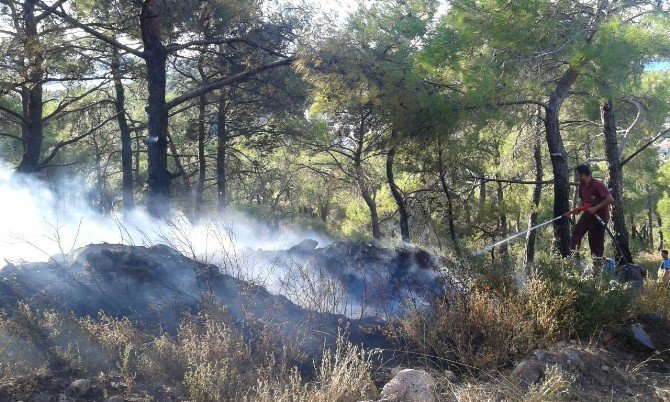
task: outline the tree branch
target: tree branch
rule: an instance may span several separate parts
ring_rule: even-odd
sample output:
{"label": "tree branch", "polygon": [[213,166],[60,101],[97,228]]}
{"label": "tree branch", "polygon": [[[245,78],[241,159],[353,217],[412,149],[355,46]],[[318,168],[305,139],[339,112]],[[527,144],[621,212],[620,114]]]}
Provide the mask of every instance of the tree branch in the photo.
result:
{"label": "tree branch", "polygon": [[19,113],[12,110],[0,104],[0,111],[1,111],[19,120],[20,124],[21,123],[26,121],[24,117]]}
{"label": "tree branch", "polygon": [[238,42],[248,43],[248,40],[241,38],[225,38],[227,39],[220,38],[222,39],[202,40],[193,41],[181,44],[170,44],[166,45],[166,52],[174,52],[188,48],[194,46],[201,46],[221,44],[228,44]]}
{"label": "tree branch", "polygon": [[503,102],[498,102],[497,104],[498,106],[517,105],[526,105],[530,104],[540,106],[546,110],[549,106],[545,103],[540,101],[532,100],[525,100],[521,99],[519,100],[515,100]]}
{"label": "tree branch", "polygon": [[46,167],[50,161],[54,159],[58,152],[64,147],[73,143],[77,142],[86,137],[92,134],[99,129],[109,122],[115,119],[119,114],[125,112],[123,111],[107,119],[83,134],[80,135],[68,140],[62,141],[57,144],[49,155],[45,160],[40,163],[40,169]]}
{"label": "tree branch", "polygon": [[554,184],[554,180],[538,181],[512,180],[513,179],[495,179],[483,177],[471,176],[472,179],[479,180],[483,182],[488,182],[503,183],[514,184],[535,185],[540,184],[545,185],[550,184]]}
{"label": "tree branch", "polygon": [[[49,16],[51,13],[50,11],[46,10],[45,11],[36,16],[35,18],[38,22]],[[50,7],[56,8],[60,7],[63,4],[68,0],[58,0],[57,3]]]}
{"label": "tree branch", "polygon": [[620,163],[622,167],[639,154],[650,146],[656,141],[660,138],[670,133],[670,128],[663,131],[658,134],[644,145],[627,158]]}
{"label": "tree branch", "polygon": [[166,109],[169,110],[183,103],[215,90],[237,83],[244,81],[252,76],[267,70],[290,64],[297,58],[294,55],[268,64],[262,65],[224,79],[221,79],[200,87],[188,93],[178,97],[166,103]]}
{"label": "tree branch", "polygon": [[626,146],[632,132],[634,130],[641,120],[643,106],[638,100],[630,98],[632,99],[627,99],[624,101],[636,107],[637,113],[635,119],[631,125],[626,130],[623,136],[620,144],[620,148],[619,152],[622,153]]}
{"label": "tree branch", "polygon": [[0,133],[0,137],[5,137],[14,139],[21,142],[25,142],[24,141],[21,137],[11,134],[7,133]]}
{"label": "tree branch", "polygon": [[[45,123],[49,121],[64,110],[64,109],[91,94],[95,92],[108,83],[108,81],[104,81],[104,82],[97,86],[77,96],[70,98],[64,98],[60,103],[56,109],[51,113],[41,120]],[[96,104],[99,102],[95,102]]]}
{"label": "tree branch", "polygon": [[144,52],[133,48],[123,44],[111,37],[100,32],[81,22],[64,12],[56,8],[40,2],[38,6],[44,10],[57,16],[74,26],[111,45],[120,49],[122,49],[129,53],[141,58],[144,58]]}

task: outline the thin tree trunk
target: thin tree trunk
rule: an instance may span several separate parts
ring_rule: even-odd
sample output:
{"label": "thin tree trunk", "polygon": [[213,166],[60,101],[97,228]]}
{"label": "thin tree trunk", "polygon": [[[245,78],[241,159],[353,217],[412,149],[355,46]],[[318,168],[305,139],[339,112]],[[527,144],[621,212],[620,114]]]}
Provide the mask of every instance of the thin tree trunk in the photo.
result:
{"label": "thin tree trunk", "polygon": [[[497,181],[496,202],[499,212],[498,219],[501,232],[501,239],[508,237],[508,223],[507,210],[504,203],[504,198],[503,183],[499,181]],[[503,243],[500,247],[503,259],[508,259],[509,255],[509,248],[507,243]],[[500,144],[496,144],[495,155],[495,166],[501,166],[500,157]],[[494,179],[500,179],[500,178],[497,172]]]}
{"label": "thin tree trunk", "polygon": [[614,200],[612,216],[616,240],[618,247],[615,247],[617,253],[622,252],[623,256],[617,255],[619,260],[622,256],[629,263],[633,263],[633,259],[630,250],[623,206],[623,175],[620,158],[616,124],[612,101],[608,100],[602,106],[601,115],[604,128],[605,143],[606,153],[609,164],[609,185],[612,196]]}
{"label": "thin tree trunk", "polygon": [[485,207],[487,199],[487,189],[486,182],[487,181],[483,180],[480,182],[479,189],[479,203],[480,213],[481,215],[481,210]]}
{"label": "thin tree trunk", "polygon": [[648,225],[648,229],[647,246],[650,251],[654,249],[653,230],[654,225],[653,220],[653,210],[654,212],[653,195],[651,189],[651,187],[647,187],[647,205]]}
{"label": "thin tree trunk", "polygon": [[366,180],[362,165],[362,155],[364,148],[364,142],[366,131],[366,122],[370,115],[370,113],[366,111],[361,113],[359,125],[356,130],[356,147],[352,158],[355,172],[355,180],[359,188],[361,195],[369,209],[370,213],[372,233],[374,239],[381,239],[381,232],[376,202]]}
{"label": "thin tree trunk", "polygon": [[[507,237],[509,232],[508,229],[508,220],[506,208],[504,204],[504,197],[503,184],[499,182],[497,184],[497,197],[496,201],[498,206],[500,209],[499,220],[501,231],[501,238],[503,239]],[[509,259],[509,248],[507,243],[503,243],[500,247],[501,252],[504,259]]]}
{"label": "thin tree trunk", "polygon": [[198,114],[198,183],[196,189],[196,196],[194,210],[194,214],[196,218],[201,215],[204,201],[204,192],[206,177],[206,167],[205,144],[206,129],[205,125],[206,109],[206,95],[199,96]]}
{"label": "thin tree trunk", "polygon": [[172,139],[169,133],[167,135],[168,146],[178,173],[173,176],[177,177],[181,176],[183,185],[181,189],[182,199],[184,204],[183,209],[189,213],[194,212],[193,201],[193,189],[190,181],[190,177],[187,173],[181,161],[178,150],[175,143]]}
{"label": "thin tree trunk", "polygon": [[122,179],[122,190],[123,208],[128,209],[134,207],[133,188],[133,161],[131,132],[126,118],[125,109],[125,92],[122,80],[121,61],[118,48],[112,46],[112,56],[111,67],[115,90],[115,110],[119,127],[121,139]]}
{"label": "thin tree trunk", "polygon": [[656,213],[657,218],[658,232],[659,242],[658,249],[659,251],[663,249],[664,249],[664,234],[662,228],[662,219],[660,215]]}
{"label": "thin tree trunk", "polygon": [[447,200],[448,221],[450,237],[454,246],[456,252],[460,257],[461,253],[455,228],[454,215],[453,198],[446,180],[446,171],[444,162],[443,151],[440,141],[438,139],[438,157],[440,181]]}
{"label": "thin tree trunk", "polygon": [[217,199],[219,211],[223,211],[226,207],[227,203],[227,187],[226,164],[228,141],[228,137],[226,125],[226,94],[225,89],[221,91],[219,99],[217,118],[217,136],[218,140],[217,145],[217,156],[216,160],[217,164],[216,170],[217,174]]}
{"label": "thin tree trunk", "polygon": [[[554,91],[550,96],[545,115],[545,129],[548,148],[551,159],[554,178],[554,204],[553,208],[554,216],[561,216],[569,210],[570,187],[570,174],[568,166],[568,156],[564,147],[559,125],[559,116],[562,105],[568,95],[569,91],[579,76],[578,70],[570,66],[560,79]],[[554,230],[555,246],[562,256],[567,257],[570,253],[569,241],[570,237],[569,219],[559,219],[554,224]]]}
{"label": "thin tree trunk", "polygon": [[142,186],[143,182],[140,173],[140,160],[141,156],[144,152],[140,151],[141,149],[141,144],[139,135],[135,135],[135,149],[137,150],[137,154],[135,155],[134,164],[134,175],[135,185]]}
{"label": "thin tree trunk", "polygon": [[[529,228],[536,226],[538,223],[539,209],[539,205],[541,201],[542,191],[543,172],[542,153],[542,145],[540,133],[541,122],[540,113],[538,110],[538,129],[536,135],[536,140],[534,146],[535,178],[536,183],[533,189],[532,202],[532,206],[533,210],[530,215],[529,222]],[[530,276],[534,260],[537,237],[537,230],[529,231],[526,237],[525,257],[524,268],[527,276]]]}
{"label": "thin tree trunk", "polygon": [[28,80],[27,87],[22,92],[24,121],[22,125],[22,135],[24,150],[22,158],[16,170],[25,173],[33,173],[39,170],[39,166],[43,136],[43,89],[44,67],[44,50],[42,45],[39,41],[38,30],[38,23],[35,13],[36,0],[26,0],[23,4],[24,33],[25,37],[25,49],[28,66]]}
{"label": "thin tree trunk", "polygon": [[371,221],[372,234],[374,239],[381,239],[381,232],[376,202],[374,198],[371,194],[366,185],[363,184],[359,185],[361,193],[363,199],[368,207],[370,213]]}
{"label": "thin tree trunk", "polygon": [[[406,202],[395,182],[393,170],[393,164],[397,148],[394,143],[388,150],[386,164],[386,174],[391,193],[396,203],[399,212],[400,218],[399,222],[400,224],[401,237],[403,242],[410,242],[409,219]],[[396,136],[394,131],[391,137],[395,138]]]}

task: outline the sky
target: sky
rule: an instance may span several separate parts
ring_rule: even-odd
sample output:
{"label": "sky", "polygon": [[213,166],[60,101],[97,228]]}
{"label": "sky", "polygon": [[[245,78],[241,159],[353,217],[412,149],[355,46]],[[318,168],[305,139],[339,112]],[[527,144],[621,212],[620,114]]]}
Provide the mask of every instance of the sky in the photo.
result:
{"label": "sky", "polygon": [[670,69],[670,61],[667,61],[663,62],[657,62],[649,63],[645,66],[645,70],[648,71],[659,71],[666,70]]}

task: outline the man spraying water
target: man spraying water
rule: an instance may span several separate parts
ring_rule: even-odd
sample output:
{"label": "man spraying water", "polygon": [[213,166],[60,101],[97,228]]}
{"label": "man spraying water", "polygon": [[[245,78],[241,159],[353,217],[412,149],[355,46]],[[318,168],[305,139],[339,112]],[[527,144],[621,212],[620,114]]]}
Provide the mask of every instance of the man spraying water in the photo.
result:
{"label": "man spraying water", "polygon": [[[589,205],[587,212],[581,216],[573,230],[570,242],[570,247],[572,251],[578,249],[585,234],[588,233],[588,240],[591,253],[594,257],[603,257],[604,253],[604,248],[606,225],[610,219],[610,205],[615,201],[604,183],[592,177],[591,170],[588,165],[580,165],[575,168],[574,173],[575,180],[579,182],[579,195],[583,205]],[[599,216],[604,224],[600,223],[595,215]]]}
{"label": "man spraying water", "polygon": [[488,246],[472,254],[480,255],[491,250],[499,245],[504,244],[528,233],[548,225],[555,221],[577,215],[583,212],[589,212],[582,215],[573,231],[571,238],[571,250],[575,251],[579,246],[584,235],[588,233],[591,252],[595,257],[602,257],[604,253],[604,235],[607,230],[607,223],[610,218],[609,205],[613,203],[613,198],[606,187],[602,182],[592,178],[590,169],[588,165],[579,165],[575,170],[575,179],[579,184],[579,192],[581,200],[581,206],[574,209],[552,219],[539,224]]}

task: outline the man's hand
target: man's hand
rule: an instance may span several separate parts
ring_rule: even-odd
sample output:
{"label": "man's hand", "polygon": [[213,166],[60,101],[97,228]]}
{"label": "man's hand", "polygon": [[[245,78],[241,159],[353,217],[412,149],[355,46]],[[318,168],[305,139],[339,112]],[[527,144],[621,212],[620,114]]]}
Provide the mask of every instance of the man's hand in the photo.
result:
{"label": "man's hand", "polygon": [[587,210],[589,214],[593,215],[594,214],[598,211],[599,208],[597,206],[593,206],[595,207],[592,207]]}

